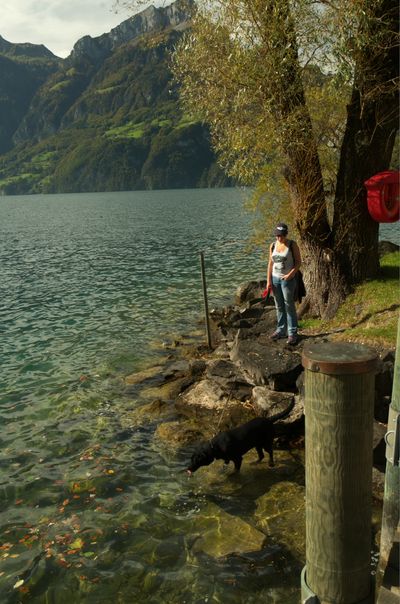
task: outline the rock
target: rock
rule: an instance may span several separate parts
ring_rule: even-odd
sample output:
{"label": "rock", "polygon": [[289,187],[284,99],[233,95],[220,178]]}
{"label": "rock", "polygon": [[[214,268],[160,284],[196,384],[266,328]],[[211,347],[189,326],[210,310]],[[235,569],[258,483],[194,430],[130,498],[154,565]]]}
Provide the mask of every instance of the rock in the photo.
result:
{"label": "rock", "polygon": [[194,553],[202,552],[214,558],[219,558],[227,556],[231,554],[242,554],[261,550],[266,539],[265,534],[255,528],[251,525],[236,516],[229,514],[213,503],[209,503],[205,509],[202,509],[201,516],[193,517],[193,530],[199,534],[198,538],[194,543],[192,549]]}
{"label": "rock", "polygon": [[159,375],[164,369],[164,367],[160,365],[156,365],[158,366],[151,367],[139,372],[129,375],[125,379],[125,383],[128,385],[134,385],[139,384],[145,381],[155,377]]}
{"label": "rock", "polygon": [[217,421],[220,431],[247,421],[256,415],[253,405],[243,403],[229,396],[225,389],[216,381],[208,379],[204,379],[194,385],[179,396],[175,402],[175,408],[183,415],[187,417],[201,418]]}
{"label": "rock", "polygon": [[379,470],[384,472],[386,464],[386,444],[384,438],[387,431],[387,425],[374,420],[373,425],[373,463]]}
{"label": "rock", "polygon": [[380,241],[378,245],[378,251],[379,257],[381,257],[389,253],[395,252],[399,250],[399,246],[397,244],[387,241]]}
{"label": "rock", "polygon": [[252,391],[252,396],[251,400],[259,414],[265,417],[270,417],[287,409],[294,400],[294,393],[274,392],[264,386],[255,386]]}
{"label": "rock", "polygon": [[245,401],[249,399],[251,395],[252,385],[248,383],[245,376],[238,366],[226,359],[220,359],[211,362],[208,366],[206,373],[207,378],[216,382],[228,393],[228,396],[237,400]]}
{"label": "rock", "polygon": [[201,360],[195,360],[190,363],[190,375],[194,378],[200,378],[203,374],[207,366],[205,361]]}
{"label": "rock", "polygon": [[255,515],[258,527],[269,535],[274,535],[274,537],[286,546],[288,550],[295,554],[301,559],[305,560],[305,536],[306,532],[305,523],[305,487],[298,484],[286,481],[282,481],[272,486],[267,493],[257,500],[257,507]]}
{"label": "rock", "polygon": [[204,439],[204,430],[202,430],[193,422],[169,421],[171,422],[164,422],[158,425],[155,433],[155,437],[167,443],[175,449],[181,448],[181,447]]}
{"label": "rock", "polygon": [[388,418],[389,407],[392,393],[394,370],[394,364],[390,361],[386,361],[381,363],[380,371],[375,375],[375,393],[374,416],[378,421],[386,423]]}
{"label": "rock", "polygon": [[296,381],[303,369],[301,362],[301,357],[298,351],[293,352],[277,343],[271,341],[267,335],[261,335],[256,339],[243,336],[239,330],[234,342],[231,353],[231,360],[239,365],[244,371],[248,378],[248,380],[256,385],[268,385],[272,390],[283,391],[296,390]]}
{"label": "rock", "polygon": [[193,379],[189,376],[185,377],[181,377],[156,386],[150,386],[141,390],[139,395],[144,399],[159,399],[172,402],[178,397],[180,393],[193,383]]}
{"label": "rock", "polygon": [[262,293],[266,287],[266,280],[262,280],[258,281],[250,281],[239,285],[235,293],[235,302],[239,305],[252,300],[257,299],[262,299]]}
{"label": "rock", "polygon": [[385,474],[377,469],[378,468],[373,467],[372,474],[372,493],[373,497],[379,501],[383,501],[384,497],[385,478]]}

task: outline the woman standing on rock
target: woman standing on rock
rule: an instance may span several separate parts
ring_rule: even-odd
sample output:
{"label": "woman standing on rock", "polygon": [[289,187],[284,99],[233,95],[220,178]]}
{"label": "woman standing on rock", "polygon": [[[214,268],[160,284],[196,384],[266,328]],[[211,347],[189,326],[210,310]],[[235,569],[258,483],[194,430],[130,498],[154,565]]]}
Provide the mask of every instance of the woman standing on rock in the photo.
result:
{"label": "woman standing on rock", "polygon": [[296,283],[295,276],[301,265],[301,257],[299,248],[296,242],[287,238],[288,230],[287,224],[279,223],[276,228],[276,241],[271,244],[270,251],[267,275],[267,291],[272,290],[274,298],[277,315],[277,327],[275,331],[271,336],[271,339],[277,340],[288,336],[287,344],[294,345],[297,343],[297,334],[298,324],[294,298]]}

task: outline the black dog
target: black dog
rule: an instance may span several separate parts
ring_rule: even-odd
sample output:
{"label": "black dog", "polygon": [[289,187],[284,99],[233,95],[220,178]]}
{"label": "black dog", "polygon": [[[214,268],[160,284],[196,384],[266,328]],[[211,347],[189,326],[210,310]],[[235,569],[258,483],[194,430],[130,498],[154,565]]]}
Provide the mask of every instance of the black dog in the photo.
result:
{"label": "black dog", "polygon": [[269,465],[274,466],[273,453],[273,440],[275,435],[274,426],[274,422],[287,416],[290,412],[294,405],[294,400],[291,405],[284,411],[269,418],[255,418],[242,425],[218,434],[207,443],[204,444],[192,455],[190,464],[187,470],[190,475],[200,467],[208,465],[217,459],[223,459],[226,465],[232,460],[235,466],[235,471],[239,472],[242,463],[243,455],[253,448],[256,448],[258,455],[258,461],[261,462],[264,457],[263,449],[268,452],[270,460]]}

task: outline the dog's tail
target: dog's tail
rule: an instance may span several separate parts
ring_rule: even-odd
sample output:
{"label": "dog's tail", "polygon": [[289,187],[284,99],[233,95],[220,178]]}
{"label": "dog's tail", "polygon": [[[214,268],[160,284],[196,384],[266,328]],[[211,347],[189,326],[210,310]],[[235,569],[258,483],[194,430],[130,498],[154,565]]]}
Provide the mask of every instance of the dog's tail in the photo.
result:
{"label": "dog's tail", "polygon": [[283,411],[272,416],[267,418],[267,419],[273,423],[288,416],[294,407],[295,401],[295,397],[293,396],[292,400],[288,407]]}

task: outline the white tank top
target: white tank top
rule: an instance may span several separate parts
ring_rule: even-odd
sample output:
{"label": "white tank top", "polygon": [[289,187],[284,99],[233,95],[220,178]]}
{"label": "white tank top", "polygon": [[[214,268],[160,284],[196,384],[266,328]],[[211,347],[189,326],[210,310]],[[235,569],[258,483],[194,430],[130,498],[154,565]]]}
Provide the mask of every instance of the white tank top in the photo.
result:
{"label": "white tank top", "polygon": [[294,266],[294,258],[289,246],[289,240],[288,242],[288,246],[285,252],[276,252],[276,242],[274,245],[274,249],[272,253],[272,259],[273,263],[272,270],[272,275],[276,277],[280,278],[290,272]]}

